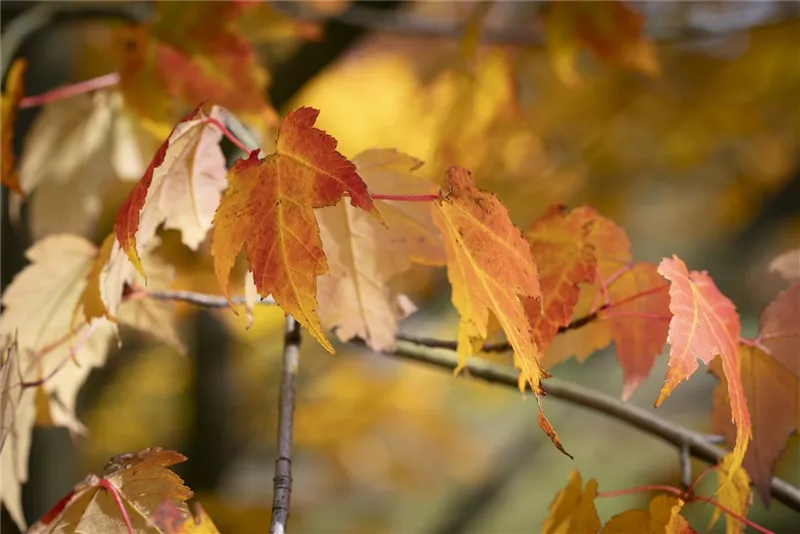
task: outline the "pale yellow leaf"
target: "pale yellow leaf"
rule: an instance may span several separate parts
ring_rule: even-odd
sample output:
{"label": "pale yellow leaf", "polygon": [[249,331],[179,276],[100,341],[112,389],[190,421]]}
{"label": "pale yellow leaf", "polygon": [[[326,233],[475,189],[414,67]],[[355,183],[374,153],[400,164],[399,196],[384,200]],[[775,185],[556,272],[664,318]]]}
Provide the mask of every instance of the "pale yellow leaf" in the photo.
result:
{"label": "pale yellow leaf", "polygon": [[[5,308],[0,319],[0,337],[17,336],[23,380],[29,382],[43,380],[42,386],[50,399],[50,419],[53,423],[67,426],[73,430],[80,428],[74,418],[75,404],[78,390],[92,369],[104,363],[113,333],[110,323],[104,319],[95,319],[91,325],[80,323],[72,330],[74,311],[78,308],[97,249],[93,244],[78,236],[63,234],[50,236],[36,242],[25,254],[32,263],[18,274],[3,294],[2,301]],[[3,470],[3,501],[8,503],[10,510],[19,504],[10,501],[19,495],[19,485],[27,479],[27,463],[31,429],[36,412],[32,408],[23,418],[18,411],[14,425],[16,432],[10,433],[9,442],[3,451],[3,465],[11,468]],[[33,406],[35,389],[31,388],[30,402]],[[27,390],[22,397],[27,402]],[[21,515],[14,520],[23,521]]]}
{"label": "pale yellow leaf", "polygon": [[31,195],[29,218],[32,235],[38,237],[54,233],[70,232],[88,236],[93,233],[105,199],[116,179],[131,180],[140,178],[146,166],[146,158],[153,148],[154,140],[135,126],[124,113],[121,97],[117,91],[97,91],[46,104],[25,139],[19,165],[20,186],[26,194]]}
{"label": "pale yellow leaf", "polygon": [[[404,202],[375,200],[386,223],[385,227],[371,215],[344,202],[337,205],[316,210],[324,250],[331,273],[319,277],[317,294],[319,315],[324,329],[335,328],[339,340],[346,341],[359,336],[375,351],[392,350],[398,323],[412,307],[400,305],[390,285],[392,278],[410,268],[412,261],[430,265],[444,264],[444,250],[439,231],[433,223],[429,202]],[[392,149],[376,149],[363,152],[353,159],[358,172],[371,191],[396,195],[417,195],[431,193],[432,183],[412,172],[422,164],[416,159]]]}
{"label": "pale yellow leaf", "polygon": [[168,146],[162,163],[154,169],[141,211],[136,238],[137,247],[142,250],[155,235],[159,226],[163,223],[165,228],[181,230],[183,244],[195,251],[208,233],[223,190],[227,187],[225,158],[219,143],[223,134],[218,128],[206,122],[209,117],[224,123],[227,111],[214,105],[207,116],[202,112],[194,118],[180,123],[174,129],[168,141]]}

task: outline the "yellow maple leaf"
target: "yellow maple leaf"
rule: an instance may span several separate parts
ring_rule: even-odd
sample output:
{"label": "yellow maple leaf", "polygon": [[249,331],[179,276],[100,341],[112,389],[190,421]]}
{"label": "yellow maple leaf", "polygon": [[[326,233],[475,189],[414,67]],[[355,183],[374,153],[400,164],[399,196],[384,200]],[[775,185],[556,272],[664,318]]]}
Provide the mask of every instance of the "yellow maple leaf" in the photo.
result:
{"label": "yellow maple leaf", "polygon": [[605,524],[600,534],[697,534],[690,526],[686,519],[679,514],[685,502],[676,496],[660,494],[654,497],[650,502],[648,510],[629,510],[614,517]]}
{"label": "yellow maple leaf", "polygon": [[467,169],[452,167],[446,173],[447,196],[434,204],[433,217],[444,238],[448,275],[452,288],[452,301],[459,313],[458,344],[459,371],[469,357],[476,353],[485,342],[490,311],[494,314],[514,351],[514,363],[521,371],[519,379],[520,390],[524,391],[527,382],[535,393],[539,409],[539,424],[557,448],[566,454],[553,427],[544,415],[541,403],[541,380],[550,376],[539,361],[539,351],[534,341],[532,329],[526,316],[521,297],[541,297],[536,266],[533,261],[529,245],[518,228],[514,226],[504,205],[493,195],[478,189]]}
{"label": "yellow maple leaf", "polygon": [[570,473],[568,485],[559,491],[549,508],[550,512],[542,525],[542,534],[585,534],[598,532],[601,526],[594,502],[597,492],[597,483],[596,479],[590,479],[584,489],[581,477],[577,469]]}

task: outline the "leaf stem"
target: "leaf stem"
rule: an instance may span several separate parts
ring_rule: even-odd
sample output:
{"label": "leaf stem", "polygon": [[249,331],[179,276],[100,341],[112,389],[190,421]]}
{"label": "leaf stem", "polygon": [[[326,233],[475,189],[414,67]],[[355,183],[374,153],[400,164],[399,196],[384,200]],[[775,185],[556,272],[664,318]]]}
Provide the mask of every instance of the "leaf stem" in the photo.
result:
{"label": "leaf stem", "polygon": [[745,517],[740,515],[721,504],[717,501],[709,497],[701,496],[694,496],[687,502],[703,502],[711,504],[729,516],[764,534],[774,534],[776,533],[759,525],[750,520]]}
{"label": "leaf stem", "polygon": [[278,455],[275,464],[275,474],[273,480],[274,490],[270,534],[284,534],[289,516],[292,485],[291,460],[294,410],[295,404],[295,381],[299,366],[299,351],[301,343],[301,325],[289,314],[285,322],[283,369],[280,387],[279,408]]}
{"label": "leaf stem", "polygon": [[124,504],[117,490],[107,479],[103,478],[98,482],[98,486],[104,489],[110,493],[115,501],[119,509],[127,530],[129,534],[136,534]]}
{"label": "leaf stem", "polygon": [[212,125],[216,127],[239,149],[246,154],[249,154],[253,151],[247,147],[243,142],[234,135],[231,132],[225,125],[215,118],[211,117],[207,117],[205,120],[206,123]]}
{"label": "leaf stem", "polygon": [[73,84],[63,86],[41,94],[28,96],[21,99],[18,106],[19,109],[25,109],[40,106],[52,102],[110,87],[117,85],[121,79],[119,73],[110,73],[101,76]]}
{"label": "leaf stem", "polygon": [[663,291],[669,288],[669,284],[664,284],[647,290],[641,291],[625,298],[621,300],[612,302],[605,306],[606,310],[620,306],[643,297]]}
{"label": "leaf stem", "polygon": [[370,194],[371,198],[375,200],[402,201],[400,202],[423,202],[439,200],[441,196],[437,194],[406,195],[377,194]]}
{"label": "leaf stem", "polygon": [[[607,320],[619,318],[636,318],[652,320],[661,320],[668,321],[673,318],[670,316],[641,312],[618,312],[607,314],[603,313],[599,314],[599,320]],[[613,303],[608,306],[613,308]]]}
{"label": "leaf stem", "polygon": [[718,464],[712,464],[703,469],[694,480],[687,488],[686,493],[689,496],[693,496],[695,489],[699,483],[706,475],[718,468]]}

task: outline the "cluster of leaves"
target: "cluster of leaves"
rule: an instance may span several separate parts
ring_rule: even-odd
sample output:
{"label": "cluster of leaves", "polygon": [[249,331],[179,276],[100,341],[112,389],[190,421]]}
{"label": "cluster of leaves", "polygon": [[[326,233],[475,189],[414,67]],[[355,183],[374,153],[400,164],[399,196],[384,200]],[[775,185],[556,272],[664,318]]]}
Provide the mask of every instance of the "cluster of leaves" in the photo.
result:
{"label": "cluster of leaves", "polygon": [[[350,159],[337,151],[337,140],[314,126],[320,111],[305,107],[289,112],[281,122],[272,154],[245,145],[226,128],[237,116],[263,130],[278,123],[263,95],[268,76],[256,65],[253,50],[234,28],[255,3],[231,3],[224,13],[187,19],[164,3],[157,21],[135,29],[121,59],[119,87],[47,104],[20,161],[18,177],[8,137],[22,94],[23,63],[13,66],[3,97],[3,184],[25,195],[66,185],[77,173],[101,175],[110,165],[117,176],[133,175],[139,179],[117,212],[113,231],[98,247],[79,235],[59,233],[38,240],[26,253],[31,263],[4,292],[0,333],[8,340],[2,363],[2,442],[3,502],[21,527],[20,485],[27,479],[28,450],[34,423],[56,424],[83,432],[74,410],[77,392],[92,367],[102,365],[120,324],[135,327],[180,350],[184,347],[175,331],[170,303],[152,297],[171,286],[174,270],[157,256],[159,227],[178,230],[185,246],[197,251],[213,227],[210,247],[218,282],[233,308],[229,278],[243,249],[248,273],[241,284],[248,306],[268,297],[299,322],[328,351],[335,352],[327,333],[333,330],[341,342],[359,338],[375,351],[393,351],[399,321],[416,309],[390,282],[415,264],[446,268],[459,318],[456,347],[461,366],[495,333],[503,332],[520,374],[520,390],[530,387],[539,403],[539,424],[560,451],[566,452],[541,406],[549,367],[571,355],[582,358],[614,342],[624,376],[623,398],[628,398],[651,372],[655,357],[670,344],[670,366],[656,407],[698,369],[698,358],[720,378],[714,404],[713,419],[734,450],[719,468],[722,489],[750,487],[742,462],[766,501],[773,467],[791,433],[800,429],[800,414],[788,409],[800,391],[800,370],[791,343],[800,333],[800,281],[781,293],[764,311],[758,338],[743,340],[736,309],[705,272],[690,271],[678,257],[664,258],[659,265],[634,261],[625,231],[590,207],[551,207],[523,233],[512,222],[506,207],[492,194],[479,188],[466,168],[449,167],[441,187],[418,172],[420,160],[392,149],[371,149]],[[114,461],[105,477],[89,477],[32,528],[30,532],[56,532],[61,521],[92,521],[85,528],[124,532],[150,520],[156,507],[168,497],[184,519],[189,493],[166,468],[183,457],[156,449]],[[557,44],[559,38],[587,43],[597,54],[655,73],[651,51],[634,19],[614,15],[615,25],[600,32],[585,29],[595,7],[575,12],[561,3],[548,12],[555,68],[566,81],[575,79],[574,51]],[[91,120],[103,121],[105,133],[141,128],[162,143],[132,142],[136,135],[100,136],[69,164],[50,170],[40,155],[72,152],[85,135],[63,136],[76,125],[71,119],[58,124],[67,109],[80,110],[87,104]],[[577,475],[553,505],[552,531],[565,521],[588,521],[586,531],[601,529],[591,516],[596,482],[584,489]],[[679,509],[695,496],[683,493],[675,497],[659,497],[648,512],[629,512],[613,520],[609,532],[659,522],[687,531]],[[155,154],[143,168],[122,168],[132,145],[139,152],[151,145]],[[227,169],[220,142],[224,135],[247,153]],[[213,40],[201,39],[192,29],[213,19]],[[792,278],[792,258],[776,260],[777,269]],[[613,33],[627,36],[627,46],[608,41]],[[163,527],[165,532],[191,532],[188,527]],[[176,517],[173,508],[155,516]],[[131,127],[130,114],[139,114],[139,121]],[[743,515],[743,506],[727,507]]]}
{"label": "cluster of leaves", "polygon": [[[702,472],[685,491],[669,486],[652,486],[599,494],[597,481],[591,478],[584,487],[578,470],[572,472],[567,486],[559,492],[551,504],[549,515],[542,525],[542,533],[553,534],[560,532],[588,532],[604,534],[639,534],[643,533],[688,534],[698,534],[681,514],[685,505],[694,502],[714,504],[717,508],[711,520],[709,531],[721,516],[721,510],[726,510],[726,532],[742,532],[745,524],[739,521],[745,516],[751,500],[750,481],[745,470],[737,470],[729,482],[727,478],[731,475],[732,455],[727,455],[717,467],[718,481],[718,500],[694,494],[694,489],[698,483],[711,469]],[[633,509],[615,516],[602,526],[595,507],[595,498],[628,494],[636,491],[656,491],[661,492],[651,499],[647,510]]]}

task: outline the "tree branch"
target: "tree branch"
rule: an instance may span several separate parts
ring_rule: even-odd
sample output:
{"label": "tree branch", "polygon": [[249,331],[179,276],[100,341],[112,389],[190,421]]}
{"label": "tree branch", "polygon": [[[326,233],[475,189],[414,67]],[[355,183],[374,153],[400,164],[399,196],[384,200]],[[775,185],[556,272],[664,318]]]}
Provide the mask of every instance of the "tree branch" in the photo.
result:
{"label": "tree branch", "polygon": [[[639,407],[624,403],[615,398],[579,385],[559,380],[553,377],[543,381],[542,386],[548,396],[595,411],[625,422],[631,426],[671,444],[677,448],[686,447],[693,457],[715,464],[728,452],[713,445],[700,433],[690,430]],[[457,357],[453,354],[399,340],[396,350],[391,353],[381,353],[387,356],[405,360],[410,360],[438,367],[452,371],[457,367]],[[476,378],[489,383],[503,385],[516,390],[518,386],[518,372],[512,368],[477,358],[470,358],[460,376]],[[777,477],[772,477],[770,494],[777,500],[795,511],[800,511],[800,489]],[[366,347],[361,340],[350,343]]]}
{"label": "tree branch", "polygon": [[[719,438],[693,431],[665,419],[651,411],[622,402],[618,399],[596,391],[552,377],[543,382],[542,386],[548,396],[615,418],[675,446],[678,450],[687,449],[691,456],[715,465],[728,452],[712,444]],[[397,347],[394,352],[379,353],[402,360],[409,360],[453,371],[459,363],[454,352],[455,342],[398,335]],[[509,366],[501,365],[479,358],[470,358],[459,376],[475,378],[518,390],[518,372]],[[183,291],[155,292],[146,294],[164,300],[178,300],[208,307],[227,307],[228,303],[223,296],[213,296]],[[800,512],[800,489],[781,479],[773,477],[770,488],[771,496],[793,510]],[[570,323],[565,329],[578,328],[572,324],[584,325],[589,322],[588,316]],[[510,350],[498,344],[485,346],[484,351]],[[361,339],[354,339],[349,344],[369,349]],[[271,299],[263,299],[261,303],[272,304]],[[294,328],[300,329],[295,322]],[[283,383],[281,397],[283,401]],[[281,421],[284,413],[282,408]]]}
{"label": "tree branch", "polygon": [[[398,341],[405,341],[413,344],[430,348],[435,348],[456,351],[459,343],[455,340],[446,340],[424,337],[419,337],[398,333],[396,337]],[[568,331],[578,329],[598,319],[601,312],[613,306],[613,303],[603,305],[593,312],[582,317],[577,318],[565,326],[560,326],[557,331],[557,334],[562,334]],[[507,352],[512,350],[511,344],[507,342],[487,343],[481,348],[481,352]]]}
{"label": "tree branch", "polygon": [[[224,296],[218,295],[211,295],[187,291],[146,291],[146,296],[155,300],[168,301],[175,301],[187,303],[206,308],[225,308],[231,305]],[[256,301],[256,304],[265,305],[275,305],[274,299],[270,296]],[[245,296],[236,296],[231,298],[231,302],[235,305],[240,305],[245,304]]]}
{"label": "tree branch", "polygon": [[275,463],[274,489],[270,534],[284,534],[289,516],[292,483],[291,466],[291,458],[293,423],[295,400],[295,379],[298,373],[299,361],[299,351],[301,343],[301,328],[299,324],[290,314],[286,319],[286,329],[284,343],[283,371],[281,381],[279,403],[278,456]]}

